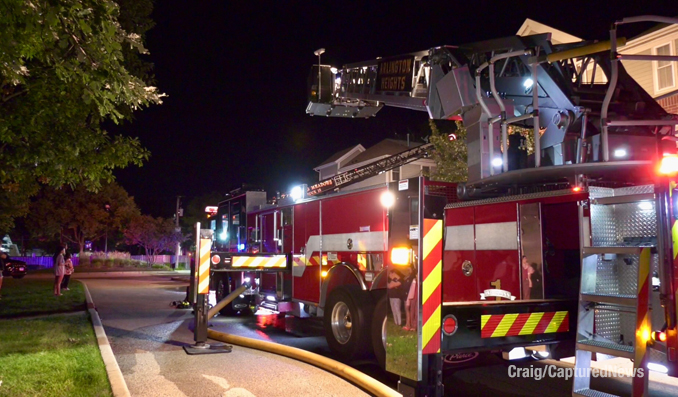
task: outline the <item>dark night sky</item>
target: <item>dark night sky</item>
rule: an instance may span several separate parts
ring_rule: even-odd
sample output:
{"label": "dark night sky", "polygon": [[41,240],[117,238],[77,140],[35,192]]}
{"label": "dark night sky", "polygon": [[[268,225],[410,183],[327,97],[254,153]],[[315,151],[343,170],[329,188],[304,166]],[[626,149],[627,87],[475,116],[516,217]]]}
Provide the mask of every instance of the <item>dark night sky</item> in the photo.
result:
{"label": "dark night sky", "polygon": [[[137,136],[153,156],[142,168],[133,167],[115,172],[120,184],[134,197],[144,212],[171,217],[178,194],[189,198],[215,191],[225,193],[244,183],[263,184],[269,192],[286,190],[294,184],[315,176],[312,168],[337,151],[360,143],[367,147],[396,134],[419,133],[427,118],[426,113],[386,108],[370,120],[315,118],[306,115],[306,80],[312,64],[318,62],[312,51],[325,47],[322,64],[338,65],[427,49],[435,46],[461,44],[515,34],[527,17],[585,39],[607,39],[610,23],[624,17],[649,14],[668,16],[678,16],[678,0],[624,1],[456,1],[417,2],[401,1],[216,1],[184,2],[163,0],[156,2],[152,17],[156,24],[146,38],[159,89],[169,95],[161,106],[154,106],[137,113],[134,123],[112,128],[111,132]],[[620,35],[631,37],[652,26],[639,24],[621,28]]]}

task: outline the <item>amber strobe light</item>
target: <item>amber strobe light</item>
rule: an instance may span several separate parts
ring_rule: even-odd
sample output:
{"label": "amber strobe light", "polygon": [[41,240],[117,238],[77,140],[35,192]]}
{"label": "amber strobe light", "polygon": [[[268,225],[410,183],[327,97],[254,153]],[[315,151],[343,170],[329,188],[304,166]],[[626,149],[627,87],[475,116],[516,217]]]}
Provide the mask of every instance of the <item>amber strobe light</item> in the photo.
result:
{"label": "amber strobe light", "polygon": [[409,265],[409,256],[410,250],[407,248],[393,248],[391,251],[391,260],[392,264],[397,265]]}
{"label": "amber strobe light", "polygon": [[659,173],[664,175],[675,174],[678,170],[678,155],[667,155],[662,158],[661,163],[659,170]]}

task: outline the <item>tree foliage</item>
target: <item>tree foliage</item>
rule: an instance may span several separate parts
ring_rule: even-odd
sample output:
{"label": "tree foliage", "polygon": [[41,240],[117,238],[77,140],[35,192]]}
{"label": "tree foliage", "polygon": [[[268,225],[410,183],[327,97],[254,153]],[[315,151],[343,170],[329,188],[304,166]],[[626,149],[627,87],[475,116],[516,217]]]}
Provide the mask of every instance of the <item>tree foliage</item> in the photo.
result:
{"label": "tree foliage", "polygon": [[[439,121],[429,120],[429,126],[431,130],[431,135],[428,141],[434,145],[434,149],[432,157],[436,163],[436,167],[430,177],[434,180],[452,182],[465,182],[468,177],[466,136],[466,129],[459,123],[442,123]],[[437,123],[444,124],[442,129]]]}
{"label": "tree foliage", "polygon": [[34,235],[46,237],[58,237],[79,247],[79,252],[83,253],[85,241],[101,239],[107,234],[113,233],[124,229],[131,219],[138,215],[139,211],[134,201],[123,188],[114,183],[104,184],[98,192],[91,192],[81,186],[74,189],[67,187],[62,189],[44,188],[33,204],[28,218],[27,225]]}
{"label": "tree foliage", "polygon": [[159,217],[155,218],[148,215],[142,215],[134,217],[124,232],[125,238],[127,243],[133,245],[139,245],[143,247],[147,255],[156,255],[164,251],[168,251],[174,249],[178,243],[182,243],[185,239],[181,232],[175,229],[175,225],[172,219]]}
{"label": "tree foliage", "polygon": [[28,198],[38,192],[40,186],[82,185],[91,190],[100,189],[102,181],[111,182],[113,170],[133,164],[141,165],[150,155],[137,138],[111,135],[100,126],[106,119],[117,123],[131,116],[134,110],[161,102],[162,94],[143,80],[150,79],[149,65],[134,57],[147,52],[142,43],[143,34],[152,24],[148,19],[148,0],[132,8],[133,1],[123,1],[131,8],[121,14],[116,2],[109,0],[1,0],[0,5],[0,124],[0,230],[10,228],[14,217],[24,215],[28,208]]}
{"label": "tree foliage", "polygon": [[197,222],[201,222],[203,228],[208,228],[207,222],[209,221],[205,212],[205,207],[210,206],[217,206],[219,202],[223,201],[225,199],[224,194],[216,192],[211,192],[194,198],[188,202],[185,209],[184,216],[181,220],[182,225],[189,230],[194,231]]}

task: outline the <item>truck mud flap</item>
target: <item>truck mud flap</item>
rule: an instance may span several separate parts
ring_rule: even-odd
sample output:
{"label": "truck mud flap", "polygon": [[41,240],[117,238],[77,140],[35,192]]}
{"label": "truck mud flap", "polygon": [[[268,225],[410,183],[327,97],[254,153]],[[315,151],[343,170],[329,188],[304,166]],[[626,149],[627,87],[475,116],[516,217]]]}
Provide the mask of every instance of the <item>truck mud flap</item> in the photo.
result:
{"label": "truck mud flap", "polygon": [[483,351],[521,346],[549,344],[565,341],[574,342],[576,335],[577,301],[546,300],[537,302],[533,301],[491,302],[474,304],[444,304],[442,308],[442,342],[441,349],[442,353],[466,351]]}

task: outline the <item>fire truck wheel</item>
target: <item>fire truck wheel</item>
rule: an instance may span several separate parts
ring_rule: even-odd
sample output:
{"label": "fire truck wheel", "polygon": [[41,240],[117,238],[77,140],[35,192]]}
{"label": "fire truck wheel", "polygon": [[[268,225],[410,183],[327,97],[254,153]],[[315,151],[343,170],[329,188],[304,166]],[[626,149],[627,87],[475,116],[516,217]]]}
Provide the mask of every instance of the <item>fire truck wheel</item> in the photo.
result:
{"label": "fire truck wheel", "polygon": [[[372,309],[371,298],[369,294],[355,286],[349,286],[336,288],[330,295],[325,308],[323,319],[326,339],[331,350],[342,359],[347,361],[365,356],[370,353],[369,344],[370,340],[369,329],[369,320]],[[361,305],[355,303],[360,301]]]}
{"label": "fire truck wheel", "polygon": [[[228,295],[230,291],[229,284],[228,275],[220,275],[216,277],[216,295],[217,301],[221,300]],[[220,314],[226,316],[231,316],[236,314],[232,302],[220,310]]]}
{"label": "fire truck wheel", "polygon": [[385,369],[385,364],[386,322],[389,305],[387,296],[383,295],[378,301],[374,310],[374,314],[372,318],[371,333],[371,340],[375,357],[382,369]]}
{"label": "fire truck wheel", "polygon": [[[238,297],[219,311],[220,314],[225,316],[246,315],[252,314],[249,304],[248,299]],[[219,301],[226,297],[231,291],[231,281],[228,275],[217,275],[216,278],[216,295],[217,301]]]}

